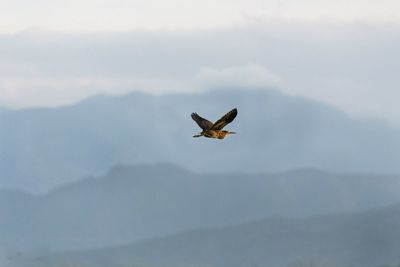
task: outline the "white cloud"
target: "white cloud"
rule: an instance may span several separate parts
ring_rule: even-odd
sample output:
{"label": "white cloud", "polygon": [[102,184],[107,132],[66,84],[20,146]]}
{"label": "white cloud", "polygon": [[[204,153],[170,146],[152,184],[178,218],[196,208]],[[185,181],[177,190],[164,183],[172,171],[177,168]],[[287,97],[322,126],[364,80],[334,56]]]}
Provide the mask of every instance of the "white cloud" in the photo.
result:
{"label": "white cloud", "polygon": [[220,69],[210,68],[204,68],[196,75],[196,79],[200,85],[206,88],[215,87],[239,87],[244,88],[248,87],[253,88],[261,88],[282,87],[283,83],[283,79],[281,77],[262,66],[257,64],[248,64],[240,66],[233,66],[225,68]]}

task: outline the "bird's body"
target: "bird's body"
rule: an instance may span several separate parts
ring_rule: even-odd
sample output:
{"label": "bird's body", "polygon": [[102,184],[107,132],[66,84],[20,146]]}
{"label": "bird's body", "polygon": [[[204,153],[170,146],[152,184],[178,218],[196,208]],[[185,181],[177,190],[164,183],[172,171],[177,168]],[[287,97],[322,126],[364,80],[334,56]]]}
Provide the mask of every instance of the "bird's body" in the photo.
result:
{"label": "bird's body", "polygon": [[232,122],[237,115],[237,110],[238,109],[234,108],[217,121],[218,122],[213,123],[201,117],[196,113],[192,113],[191,115],[192,119],[196,122],[203,131],[202,132],[198,134],[193,136],[194,137],[200,137],[202,136],[210,138],[224,139],[227,136],[231,134],[235,134],[235,132],[228,131],[226,130],[222,130],[228,123]]}
{"label": "bird's body", "polygon": [[216,131],[218,130],[207,130],[197,135],[192,136],[194,137],[198,137],[202,136],[210,138],[224,139],[227,135],[232,134],[236,133],[235,132],[231,132],[224,130]]}

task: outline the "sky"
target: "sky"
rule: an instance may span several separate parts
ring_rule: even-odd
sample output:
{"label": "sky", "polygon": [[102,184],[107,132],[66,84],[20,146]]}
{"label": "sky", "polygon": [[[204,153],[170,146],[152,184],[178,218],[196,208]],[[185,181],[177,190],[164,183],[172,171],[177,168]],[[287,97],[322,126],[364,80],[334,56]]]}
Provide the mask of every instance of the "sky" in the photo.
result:
{"label": "sky", "polygon": [[400,2],[392,0],[369,1],[355,0],[252,0],[188,1],[178,0],[162,1],[158,0],[140,1],[117,0],[113,1],[99,0],[40,0],[36,1],[18,0],[2,0],[0,6],[0,106],[18,108],[37,106],[55,106],[73,103],[86,97],[100,93],[120,94],[134,90],[141,90],[153,93],[184,92],[196,92],[221,87],[276,88],[290,94],[306,96],[335,106],[354,116],[380,118],[400,126],[400,108],[396,100],[400,98],[398,71],[400,65],[398,48],[400,44]]}
{"label": "sky", "polygon": [[219,27],[232,25],[232,23],[241,23],[246,19],[258,17],[316,19],[326,18],[348,20],[372,19],[377,20],[399,20],[399,15],[400,3],[395,0],[288,0],[175,0],[164,1],[160,0],[149,0],[145,1],[137,0],[42,0],[33,1],[22,0],[2,0],[0,4],[1,32],[15,32],[31,28],[61,31],[113,31],[139,29],[186,29]]}

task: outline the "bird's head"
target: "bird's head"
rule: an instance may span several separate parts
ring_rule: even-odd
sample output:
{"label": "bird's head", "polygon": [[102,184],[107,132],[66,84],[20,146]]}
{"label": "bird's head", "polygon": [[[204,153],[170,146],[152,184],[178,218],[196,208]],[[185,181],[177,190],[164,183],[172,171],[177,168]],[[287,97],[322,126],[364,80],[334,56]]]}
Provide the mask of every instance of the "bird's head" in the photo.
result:
{"label": "bird's head", "polygon": [[230,131],[224,131],[226,130],[222,131],[225,133],[225,137],[226,136],[233,134],[236,134],[236,132]]}

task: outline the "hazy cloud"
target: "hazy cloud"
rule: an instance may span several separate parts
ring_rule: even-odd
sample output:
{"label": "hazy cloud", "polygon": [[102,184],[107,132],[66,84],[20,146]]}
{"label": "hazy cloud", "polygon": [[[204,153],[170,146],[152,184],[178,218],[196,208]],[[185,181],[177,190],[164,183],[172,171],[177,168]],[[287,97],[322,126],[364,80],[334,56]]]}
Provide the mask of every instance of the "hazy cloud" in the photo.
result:
{"label": "hazy cloud", "polygon": [[239,87],[244,88],[248,87],[253,88],[258,88],[281,87],[283,81],[281,77],[275,74],[263,67],[259,65],[255,64],[247,64],[249,65],[237,66],[232,66],[227,68],[221,69],[205,68],[201,70],[196,77],[200,84],[202,84],[205,88],[220,87],[228,88],[231,87]]}
{"label": "hazy cloud", "polygon": [[29,31],[10,35],[0,35],[0,103],[9,106],[56,105],[70,103],[99,92],[121,93],[133,90],[143,90],[156,93],[181,91],[190,92],[223,86],[276,87],[288,93],[303,95],[335,105],[354,115],[381,117],[400,124],[400,109],[397,103],[400,93],[397,87],[400,81],[397,71],[400,67],[397,53],[400,42],[400,26],[394,23],[348,22],[332,22],[321,20],[317,23],[300,20],[266,20],[253,22],[241,26],[207,30],[169,31],[141,31],[113,33],[67,34]]}

